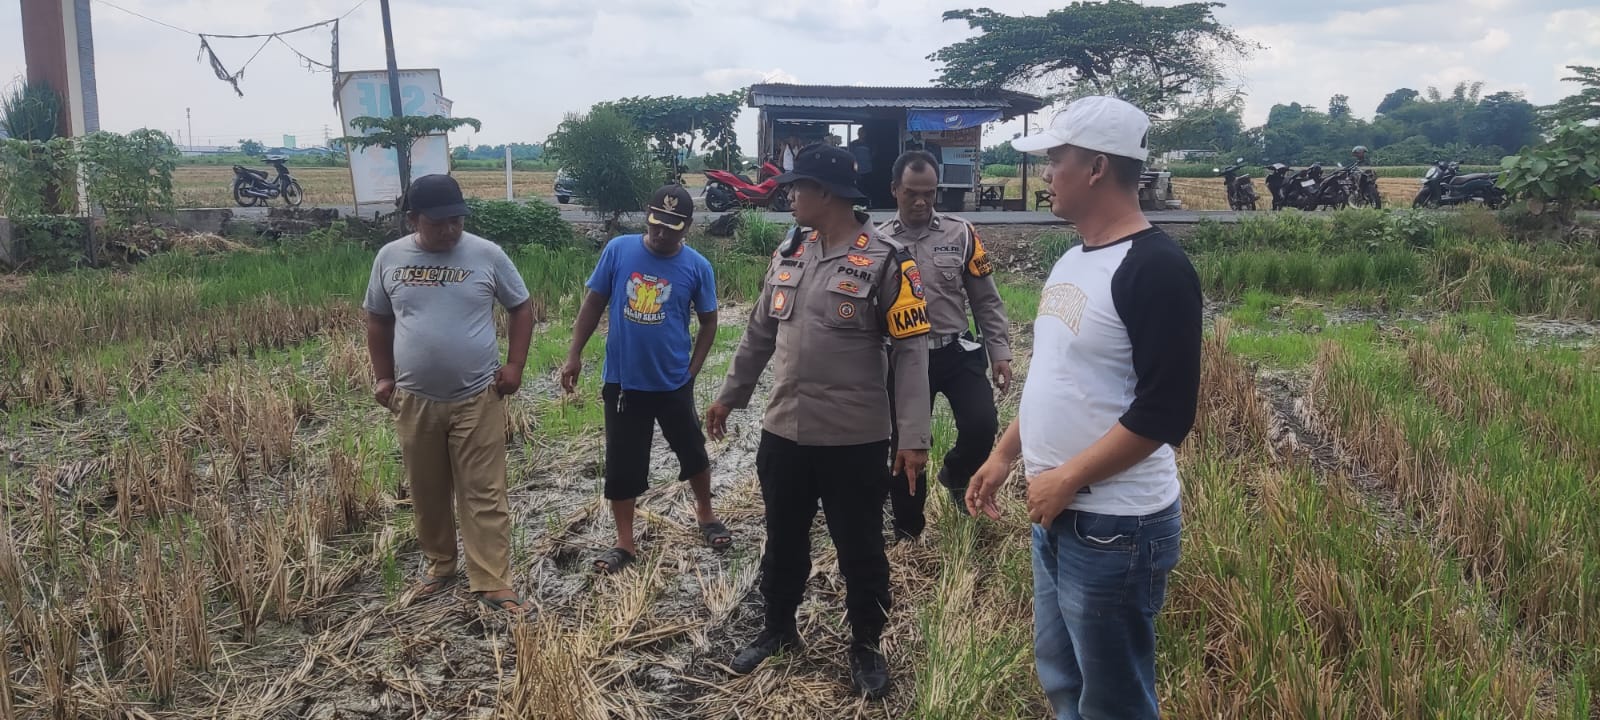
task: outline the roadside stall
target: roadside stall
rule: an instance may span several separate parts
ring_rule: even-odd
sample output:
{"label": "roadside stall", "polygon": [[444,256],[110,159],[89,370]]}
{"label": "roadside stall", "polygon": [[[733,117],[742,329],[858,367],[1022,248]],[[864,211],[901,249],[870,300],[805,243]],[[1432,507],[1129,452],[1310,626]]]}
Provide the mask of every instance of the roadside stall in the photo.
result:
{"label": "roadside stall", "polygon": [[856,155],[862,188],[871,207],[893,207],[890,191],[892,162],[906,149],[925,149],[932,153],[940,165],[941,207],[951,211],[965,209],[969,193],[979,200],[996,194],[995,188],[982,185],[980,158],[983,126],[1040,111],[1046,104],[1041,98],[1009,90],[924,87],[879,87],[760,84],[750,88],[748,105],[759,110],[758,157],[782,168],[785,149],[818,142],[833,142],[849,148]]}

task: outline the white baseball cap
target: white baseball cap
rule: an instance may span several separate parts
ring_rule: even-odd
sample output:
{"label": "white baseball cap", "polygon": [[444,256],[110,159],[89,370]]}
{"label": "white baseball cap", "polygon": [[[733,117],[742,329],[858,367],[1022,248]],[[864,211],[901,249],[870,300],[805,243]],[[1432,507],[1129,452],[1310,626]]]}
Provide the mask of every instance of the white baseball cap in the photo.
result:
{"label": "white baseball cap", "polygon": [[1101,153],[1131,158],[1143,161],[1148,160],[1148,135],[1150,120],[1145,113],[1126,101],[1106,96],[1088,96],[1072,102],[1054,118],[1049,128],[1039,134],[1014,139],[1011,146],[1018,151],[1042,155],[1051,149],[1065,145],[1070,145]]}

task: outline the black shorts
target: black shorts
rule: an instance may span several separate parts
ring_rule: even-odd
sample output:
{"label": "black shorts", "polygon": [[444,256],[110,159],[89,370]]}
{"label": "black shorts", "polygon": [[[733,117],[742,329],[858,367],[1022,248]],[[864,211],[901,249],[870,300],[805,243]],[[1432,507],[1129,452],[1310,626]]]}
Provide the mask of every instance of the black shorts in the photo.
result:
{"label": "black shorts", "polygon": [[665,392],[624,391],[619,384],[609,383],[603,387],[606,439],[606,463],[604,495],[608,500],[625,500],[635,498],[647,491],[655,426],[659,423],[664,437],[680,463],[679,479],[684,480],[704,472],[710,465],[704,437],[695,407],[693,386],[692,382],[677,390]]}

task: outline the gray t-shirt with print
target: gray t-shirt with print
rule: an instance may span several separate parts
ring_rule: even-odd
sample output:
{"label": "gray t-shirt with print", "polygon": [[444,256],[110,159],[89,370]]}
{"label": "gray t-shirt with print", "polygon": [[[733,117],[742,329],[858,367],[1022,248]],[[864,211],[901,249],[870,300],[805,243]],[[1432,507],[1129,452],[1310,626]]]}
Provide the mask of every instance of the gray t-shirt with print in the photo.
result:
{"label": "gray t-shirt with print", "polygon": [[509,257],[497,244],[466,232],[459,243],[447,252],[429,252],[420,248],[412,234],[389,243],[380,250],[374,262],[363,307],[370,313],[395,317],[394,355],[398,387],[421,398],[452,403],[474,397],[491,383],[500,363],[493,303],[497,301],[509,310],[530,299],[525,283]]}

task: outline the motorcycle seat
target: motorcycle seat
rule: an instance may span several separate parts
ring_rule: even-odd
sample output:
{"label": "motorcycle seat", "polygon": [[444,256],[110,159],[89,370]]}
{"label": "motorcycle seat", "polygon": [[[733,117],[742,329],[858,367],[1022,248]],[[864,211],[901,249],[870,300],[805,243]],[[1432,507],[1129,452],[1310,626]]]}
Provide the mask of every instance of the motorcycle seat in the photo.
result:
{"label": "motorcycle seat", "polygon": [[1492,180],[1498,177],[1498,173],[1475,173],[1473,174],[1458,175],[1450,180],[1451,185],[1461,185],[1480,180]]}
{"label": "motorcycle seat", "polygon": [[235,165],[234,170],[236,174],[243,174],[252,175],[263,179],[267,178],[267,173],[264,171],[244,167]]}

